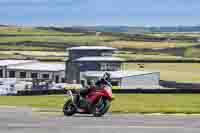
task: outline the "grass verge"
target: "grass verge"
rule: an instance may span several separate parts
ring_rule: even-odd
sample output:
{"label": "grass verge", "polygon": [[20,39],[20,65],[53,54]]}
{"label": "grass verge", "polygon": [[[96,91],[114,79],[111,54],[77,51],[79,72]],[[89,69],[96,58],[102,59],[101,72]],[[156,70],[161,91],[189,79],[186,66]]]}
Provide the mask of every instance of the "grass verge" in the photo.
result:
{"label": "grass verge", "polygon": [[111,42],[107,44],[107,45],[121,49],[123,48],[132,49],[157,49],[174,48],[185,48],[195,46],[200,44],[196,43],[182,42],[151,42],[135,41],[111,41]]}
{"label": "grass verge", "polygon": [[[200,78],[199,73],[196,73],[199,71],[200,65],[199,63],[125,63],[124,65],[124,69],[127,70],[134,70],[132,71],[138,70],[143,71],[153,71],[160,72],[160,79],[163,80],[170,81],[174,81],[184,83],[198,83],[200,82]],[[140,65],[138,64],[143,64],[143,67],[145,68],[140,68]]]}
{"label": "grass verge", "polygon": [[[115,95],[116,99],[112,102],[112,106],[110,111],[114,113],[165,113],[167,114],[174,113],[199,114],[200,112],[200,96],[199,94],[193,95],[195,94],[130,94],[122,95],[119,94]],[[54,96],[4,96],[0,97],[0,105],[5,106],[23,106],[41,108],[45,108],[43,109],[50,108],[59,109],[61,110],[64,103],[65,96],[60,96],[56,95]]]}

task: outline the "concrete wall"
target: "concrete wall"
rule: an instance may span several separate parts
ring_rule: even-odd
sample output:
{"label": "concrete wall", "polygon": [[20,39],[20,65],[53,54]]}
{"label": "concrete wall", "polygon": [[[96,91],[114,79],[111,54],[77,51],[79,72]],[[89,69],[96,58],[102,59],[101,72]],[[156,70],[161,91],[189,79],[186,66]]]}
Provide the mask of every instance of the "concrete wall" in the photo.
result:
{"label": "concrete wall", "polygon": [[142,88],[146,89],[144,88],[149,88],[159,86],[160,74],[161,73],[152,73],[150,74],[141,75],[135,76],[125,77],[121,79],[121,88],[124,89],[129,89]]}

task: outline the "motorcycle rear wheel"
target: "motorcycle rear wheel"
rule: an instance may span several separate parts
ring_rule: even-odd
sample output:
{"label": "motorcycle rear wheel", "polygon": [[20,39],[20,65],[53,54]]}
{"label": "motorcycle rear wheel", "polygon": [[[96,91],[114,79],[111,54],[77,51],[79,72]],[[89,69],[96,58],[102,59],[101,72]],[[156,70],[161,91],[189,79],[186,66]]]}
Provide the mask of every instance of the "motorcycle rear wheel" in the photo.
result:
{"label": "motorcycle rear wheel", "polygon": [[71,116],[75,114],[76,112],[76,108],[73,103],[71,99],[70,99],[67,101],[66,102],[63,107],[63,112],[65,116]]}

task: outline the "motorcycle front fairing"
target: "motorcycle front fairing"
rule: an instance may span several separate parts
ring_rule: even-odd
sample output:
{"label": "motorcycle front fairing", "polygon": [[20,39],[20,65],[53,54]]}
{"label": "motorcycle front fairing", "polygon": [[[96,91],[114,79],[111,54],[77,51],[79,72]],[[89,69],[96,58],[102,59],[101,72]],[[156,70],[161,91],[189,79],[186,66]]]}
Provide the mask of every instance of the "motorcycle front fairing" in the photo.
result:
{"label": "motorcycle front fairing", "polygon": [[111,101],[112,99],[112,89],[108,86],[104,86],[103,89],[99,90],[93,91],[86,96],[88,97],[86,97],[88,101],[89,101],[94,104],[96,104],[99,100],[100,98],[104,97]]}

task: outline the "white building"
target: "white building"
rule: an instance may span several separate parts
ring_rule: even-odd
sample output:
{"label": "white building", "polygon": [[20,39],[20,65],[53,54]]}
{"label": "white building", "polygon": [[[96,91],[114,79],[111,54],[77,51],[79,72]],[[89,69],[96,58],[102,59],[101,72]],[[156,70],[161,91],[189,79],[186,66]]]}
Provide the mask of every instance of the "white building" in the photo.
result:
{"label": "white building", "polygon": [[0,60],[0,78],[7,78],[8,77],[7,72],[7,68],[10,66],[14,66],[21,65],[29,63],[38,62],[35,60]]}
{"label": "white building", "polygon": [[[139,71],[113,71],[109,72],[109,71],[107,72],[111,74],[111,79],[113,83],[117,86],[118,86],[123,89],[134,89],[138,88],[143,89],[155,89],[159,88],[160,73],[159,72],[155,72]],[[83,78],[84,78],[87,80],[96,80],[103,76],[103,74],[106,72],[104,71],[89,71],[82,73]]]}
{"label": "white building", "polygon": [[0,73],[2,78],[7,78],[32,79],[49,79],[58,83],[62,81],[64,81],[65,75],[65,64],[59,63],[46,63],[33,60],[25,61],[27,60],[1,60],[0,63]]}

